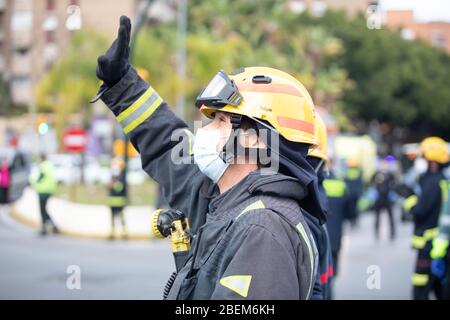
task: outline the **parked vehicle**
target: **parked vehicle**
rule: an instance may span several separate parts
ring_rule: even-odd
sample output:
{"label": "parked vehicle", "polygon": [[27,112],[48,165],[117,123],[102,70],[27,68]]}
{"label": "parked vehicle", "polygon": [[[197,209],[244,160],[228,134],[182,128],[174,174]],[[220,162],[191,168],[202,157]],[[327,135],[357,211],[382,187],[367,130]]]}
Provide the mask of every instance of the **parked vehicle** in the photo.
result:
{"label": "parked vehicle", "polygon": [[28,179],[31,169],[31,157],[27,154],[21,151],[9,148],[0,148],[0,159],[7,158],[8,168],[9,166],[10,183],[8,195],[8,201],[12,202],[20,198],[24,190],[28,184]]}

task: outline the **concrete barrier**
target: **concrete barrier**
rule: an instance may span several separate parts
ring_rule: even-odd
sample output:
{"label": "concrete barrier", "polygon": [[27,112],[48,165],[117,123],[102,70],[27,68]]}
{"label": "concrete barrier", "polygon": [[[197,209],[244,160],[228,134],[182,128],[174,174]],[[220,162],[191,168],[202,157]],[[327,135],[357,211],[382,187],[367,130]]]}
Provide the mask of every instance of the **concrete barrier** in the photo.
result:
{"label": "concrete barrier", "polygon": [[[89,205],[76,203],[53,197],[48,201],[48,210],[49,214],[63,235],[93,238],[108,238],[111,233],[111,213],[109,208],[105,205]],[[147,239],[151,238],[150,222],[151,214],[154,209],[149,206],[129,206],[125,208],[124,212],[128,235],[129,239]],[[28,187],[21,198],[13,205],[12,214],[14,218],[37,229],[41,224],[41,219],[39,209],[38,194]],[[117,221],[116,226],[116,235],[123,236],[121,224]]]}

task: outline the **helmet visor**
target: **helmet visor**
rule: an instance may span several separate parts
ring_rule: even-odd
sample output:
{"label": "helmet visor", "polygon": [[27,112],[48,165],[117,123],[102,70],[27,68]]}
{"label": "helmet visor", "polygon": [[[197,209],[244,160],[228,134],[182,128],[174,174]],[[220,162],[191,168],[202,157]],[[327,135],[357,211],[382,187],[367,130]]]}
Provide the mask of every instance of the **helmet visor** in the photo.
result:
{"label": "helmet visor", "polygon": [[210,107],[216,108],[220,108],[226,105],[238,106],[242,100],[242,96],[239,92],[234,82],[228,76],[222,69],[214,77],[204,89],[200,93],[197,97],[196,102],[196,107],[199,108],[203,105]]}

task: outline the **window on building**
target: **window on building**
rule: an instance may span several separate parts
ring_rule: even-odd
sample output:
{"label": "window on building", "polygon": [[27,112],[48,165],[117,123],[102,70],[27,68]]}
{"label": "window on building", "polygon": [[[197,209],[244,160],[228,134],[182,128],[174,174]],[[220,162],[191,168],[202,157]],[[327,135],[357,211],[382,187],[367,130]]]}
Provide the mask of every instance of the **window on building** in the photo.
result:
{"label": "window on building", "polygon": [[52,29],[51,31],[45,31],[45,39],[46,43],[54,43],[55,41],[55,33]]}
{"label": "window on building", "polygon": [[292,0],[291,2],[290,0],[289,6],[290,10],[295,13],[301,13],[305,10],[306,6],[304,0]]}
{"label": "window on building", "polygon": [[446,39],[445,35],[441,32],[437,30],[434,30],[432,33],[431,42],[433,46],[440,48],[445,48],[446,44]]}
{"label": "window on building", "polygon": [[324,1],[314,0],[311,7],[311,12],[313,16],[319,17],[324,15],[327,8],[327,5]]}
{"label": "window on building", "polygon": [[55,0],[47,0],[46,3],[46,9],[49,11],[53,11],[55,8]]}
{"label": "window on building", "polygon": [[413,40],[416,38],[415,32],[412,30],[407,28],[403,28],[400,33],[403,39],[412,41]]}

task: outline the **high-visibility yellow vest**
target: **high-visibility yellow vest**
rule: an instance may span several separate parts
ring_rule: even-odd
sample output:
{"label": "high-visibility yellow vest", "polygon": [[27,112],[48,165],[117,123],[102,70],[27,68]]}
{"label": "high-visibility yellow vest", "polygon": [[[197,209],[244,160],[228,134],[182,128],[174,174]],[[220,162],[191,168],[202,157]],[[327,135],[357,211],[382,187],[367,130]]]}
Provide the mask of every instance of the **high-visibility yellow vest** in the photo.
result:
{"label": "high-visibility yellow vest", "polygon": [[343,181],[336,179],[325,179],[323,182],[323,186],[328,197],[332,197],[336,198],[343,197],[346,191],[346,183]]}
{"label": "high-visibility yellow vest", "polygon": [[48,159],[39,164],[39,173],[40,173],[39,177],[35,177],[30,181],[32,186],[38,193],[45,194],[53,194],[56,190],[57,186],[57,182],[54,176],[54,169],[52,164]]}

